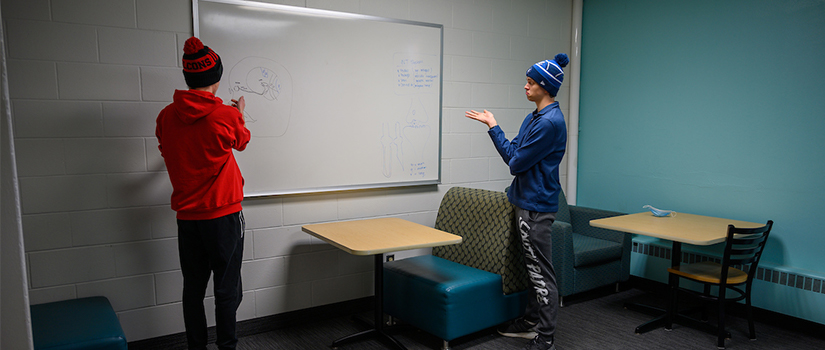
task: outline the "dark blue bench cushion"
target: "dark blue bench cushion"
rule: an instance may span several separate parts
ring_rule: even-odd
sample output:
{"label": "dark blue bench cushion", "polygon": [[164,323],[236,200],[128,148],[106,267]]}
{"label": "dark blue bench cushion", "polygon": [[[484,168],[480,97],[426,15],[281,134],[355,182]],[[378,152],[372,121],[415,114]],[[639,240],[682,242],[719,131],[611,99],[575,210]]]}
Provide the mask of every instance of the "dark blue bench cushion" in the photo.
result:
{"label": "dark blue bench cushion", "polygon": [[34,349],[65,350],[81,349],[88,350],[127,350],[128,346],[123,331],[116,315],[109,301],[104,297],[90,297],[35,305],[30,306],[31,314]]}

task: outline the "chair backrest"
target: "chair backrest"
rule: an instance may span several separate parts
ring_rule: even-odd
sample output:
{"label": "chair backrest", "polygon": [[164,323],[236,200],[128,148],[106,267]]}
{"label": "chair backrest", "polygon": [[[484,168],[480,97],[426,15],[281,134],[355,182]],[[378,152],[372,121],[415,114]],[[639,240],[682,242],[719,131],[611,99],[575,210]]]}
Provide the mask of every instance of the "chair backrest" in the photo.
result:
{"label": "chair backrest", "polygon": [[563,222],[572,223],[568,204],[563,190],[560,190],[558,196],[558,209],[555,220]]}
{"label": "chair backrest", "polygon": [[515,222],[515,210],[513,205],[509,202],[505,193],[480,189],[453,187],[444,196],[441,202],[434,228],[461,236],[463,239],[461,244],[433,247],[432,255],[482,270],[501,275],[504,295],[527,289],[528,282],[521,249],[521,242]]}
{"label": "chair backrest", "polygon": [[765,226],[754,228],[737,228],[732,225],[728,225],[728,230],[724,252],[722,260],[721,281],[727,281],[728,267],[738,267],[742,270],[748,273],[747,283],[750,284],[753,278],[772,227],[773,221],[769,220]]}

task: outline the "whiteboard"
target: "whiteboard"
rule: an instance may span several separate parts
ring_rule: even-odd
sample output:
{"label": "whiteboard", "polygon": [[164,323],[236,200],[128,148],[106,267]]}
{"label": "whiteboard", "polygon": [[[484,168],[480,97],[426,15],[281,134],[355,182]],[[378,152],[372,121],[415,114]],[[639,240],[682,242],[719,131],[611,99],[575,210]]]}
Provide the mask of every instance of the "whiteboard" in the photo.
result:
{"label": "whiteboard", "polygon": [[252,138],[245,151],[234,153],[245,179],[244,192],[247,197],[440,183],[443,26],[432,24],[239,0],[193,0],[194,34],[220,55],[224,70],[217,96],[226,102],[243,96],[246,101],[244,117]]}

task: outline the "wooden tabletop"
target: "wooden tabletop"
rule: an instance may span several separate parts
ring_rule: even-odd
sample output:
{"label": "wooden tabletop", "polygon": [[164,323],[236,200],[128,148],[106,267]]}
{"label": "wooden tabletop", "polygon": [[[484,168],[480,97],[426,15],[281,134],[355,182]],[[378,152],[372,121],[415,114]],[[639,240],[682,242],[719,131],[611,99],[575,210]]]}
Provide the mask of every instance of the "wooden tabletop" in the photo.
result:
{"label": "wooden tabletop", "polygon": [[593,220],[589,221],[591,226],[654,237],[674,241],[696,245],[710,245],[726,241],[727,227],[730,223],[738,228],[754,228],[764,226],[764,224],[697,215],[682,213],[677,213],[676,216],[657,217],[648,212],[625,215]]}
{"label": "wooden tabletop", "polygon": [[373,255],[396,251],[461,243],[463,237],[398,218],[379,218],[371,219],[314,224],[301,226],[303,231],[335,246],[353,255]]}

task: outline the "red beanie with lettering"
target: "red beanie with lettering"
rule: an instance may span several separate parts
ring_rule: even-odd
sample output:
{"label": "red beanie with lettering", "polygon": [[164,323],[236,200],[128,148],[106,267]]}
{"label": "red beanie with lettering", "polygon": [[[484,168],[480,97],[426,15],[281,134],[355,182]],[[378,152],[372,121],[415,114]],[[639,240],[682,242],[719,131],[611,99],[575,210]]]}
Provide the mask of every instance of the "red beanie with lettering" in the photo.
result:
{"label": "red beanie with lettering", "polygon": [[184,77],[187,84],[190,88],[197,88],[209,86],[220,81],[223,71],[223,67],[219,55],[207,46],[204,46],[202,42],[196,37],[191,37],[185,42],[184,49],[184,54],[182,58],[183,72]]}

